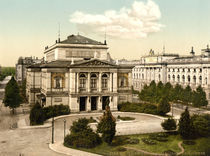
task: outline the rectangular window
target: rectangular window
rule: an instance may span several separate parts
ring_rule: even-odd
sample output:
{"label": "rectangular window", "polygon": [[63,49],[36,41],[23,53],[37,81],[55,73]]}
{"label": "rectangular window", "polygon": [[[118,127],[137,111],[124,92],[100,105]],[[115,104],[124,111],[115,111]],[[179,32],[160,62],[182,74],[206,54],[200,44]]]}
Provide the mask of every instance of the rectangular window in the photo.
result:
{"label": "rectangular window", "polygon": [[107,88],[108,87],[107,84],[107,79],[102,79],[102,88]]}
{"label": "rectangular window", "polygon": [[85,88],[86,86],[86,79],[80,79],[80,88]]}
{"label": "rectangular window", "polygon": [[96,88],[97,86],[97,80],[95,79],[91,79],[91,88]]}

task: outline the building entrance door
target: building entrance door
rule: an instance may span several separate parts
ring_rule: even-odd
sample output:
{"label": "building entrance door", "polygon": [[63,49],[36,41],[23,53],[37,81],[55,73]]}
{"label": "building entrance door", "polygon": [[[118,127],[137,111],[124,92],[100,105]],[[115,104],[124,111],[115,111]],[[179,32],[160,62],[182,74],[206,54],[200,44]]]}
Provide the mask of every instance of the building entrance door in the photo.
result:
{"label": "building entrance door", "polygon": [[97,97],[91,97],[91,108],[92,112],[93,110],[97,110]]}
{"label": "building entrance door", "polygon": [[109,96],[103,96],[102,99],[102,110],[105,110],[106,105],[109,105]]}
{"label": "building entrance door", "polygon": [[80,97],[80,111],[85,111],[86,109],[86,101],[87,97]]}

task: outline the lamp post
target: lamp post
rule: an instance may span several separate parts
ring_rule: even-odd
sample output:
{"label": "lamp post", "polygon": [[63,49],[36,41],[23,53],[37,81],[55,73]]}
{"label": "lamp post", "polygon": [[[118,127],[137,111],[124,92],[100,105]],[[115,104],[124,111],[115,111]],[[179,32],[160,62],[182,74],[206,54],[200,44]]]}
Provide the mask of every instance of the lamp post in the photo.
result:
{"label": "lamp post", "polygon": [[54,144],[54,117],[53,115],[52,122],[52,144]]}
{"label": "lamp post", "polygon": [[65,140],[65,136],[66,132],[65,134],[66,128],[66,120],[64,118],[63,122],[64,120],[64,138]]}

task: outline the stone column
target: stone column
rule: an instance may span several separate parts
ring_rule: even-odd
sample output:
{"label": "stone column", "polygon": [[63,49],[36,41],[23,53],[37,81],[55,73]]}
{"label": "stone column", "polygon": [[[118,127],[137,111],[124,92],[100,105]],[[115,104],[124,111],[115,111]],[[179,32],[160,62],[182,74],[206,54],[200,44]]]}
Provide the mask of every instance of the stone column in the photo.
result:
{"label": "stone column", "polygon": [[112,86],[113,82],[112,79],[113,81],[112,75],[113,77],[112,73],[110,73],[109,80],[109,91],[112,92]]}
{"label": "stone column", "polygon": [[88,77],[87,86],[87,91],[90,92],[90,73],[88,73]]}
{"label": "stone column", "polygon": [[100,71],[99,74],[99,78],[98,91],[101,92],[102,88],[102,80],[101,82],[102,76],[101,78],[102,75]]}
{"label": "stone column", "polygon": [[91,96],[88,96],[87,99],[86,111],[91,111]]}
{"label": "stone column", "polygon": [[97,106],[97,110],[101,111],[102,109],[102,96],[101,98],[99,95],[98,99],[97,103],[98,101]]}
{"label": "stone column", "polygon": [[77,73],[77,94],[79,91],[79,73]]}
{"label": "stone column", "polygon": [[117,85],[118,87],[117,81],[118,83],[117,78],[117,73],[115,73],[117,72],[113,73],[113,92],[117,92]]}

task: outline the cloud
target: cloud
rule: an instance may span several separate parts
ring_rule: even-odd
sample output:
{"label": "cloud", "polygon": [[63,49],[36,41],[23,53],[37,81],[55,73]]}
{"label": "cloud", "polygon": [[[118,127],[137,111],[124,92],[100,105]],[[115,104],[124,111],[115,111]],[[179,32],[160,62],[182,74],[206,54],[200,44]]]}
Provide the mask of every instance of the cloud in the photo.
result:
{"label": "cloud", "polygon": [[159,21],[161,17],[161,13],[159,7],[156,3],[151,0],[146,1],[148,2],[134,1],[133,3],[131,7],[131,8],[122,7],[119,11],[111,10],[106,11],[102,14],[90,14],[79,11],[74,12],[70,17],[70,22],[74,23],[76,24],[79,31],[86,33],[89,33],[104,34],[106,30],[106,32],[108,36],[124,38],[140,38],[147,37],[148,34],[160,31],[163,26],[163,25],[159,23]]}

